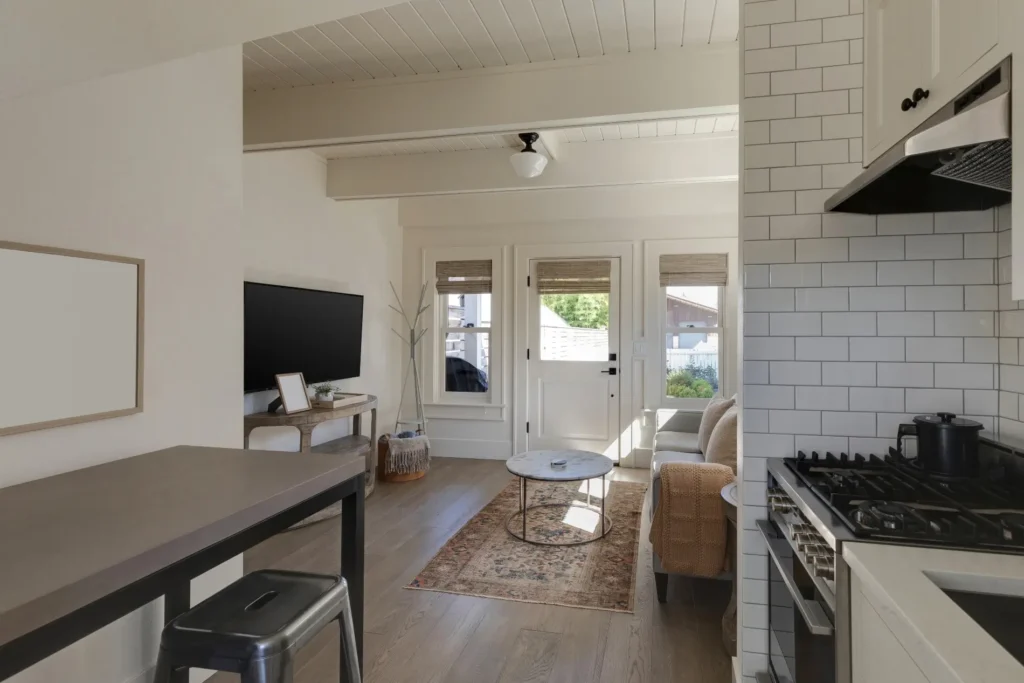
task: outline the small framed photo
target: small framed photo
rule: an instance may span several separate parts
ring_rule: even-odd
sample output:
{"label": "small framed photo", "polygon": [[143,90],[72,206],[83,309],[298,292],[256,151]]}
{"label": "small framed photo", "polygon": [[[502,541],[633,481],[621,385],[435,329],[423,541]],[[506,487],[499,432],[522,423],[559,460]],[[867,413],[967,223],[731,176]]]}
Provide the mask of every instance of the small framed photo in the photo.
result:
{"label": "small framed photo", "polygon": [[291,414],[311,410],[312,406],[309,399],[306,382],[302,373],[277,374],[275,377],[285,414]]}

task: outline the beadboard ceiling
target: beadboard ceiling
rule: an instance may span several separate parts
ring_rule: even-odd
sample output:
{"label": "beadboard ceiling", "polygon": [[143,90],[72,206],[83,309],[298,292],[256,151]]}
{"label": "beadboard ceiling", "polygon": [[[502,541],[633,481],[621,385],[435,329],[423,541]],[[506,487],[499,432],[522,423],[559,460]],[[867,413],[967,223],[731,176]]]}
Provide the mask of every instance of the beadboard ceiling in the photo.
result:
{"label": "beadboard ceiling", "polygon": [[739,26],[739,0],[417,0],[243,44],[245,89],[256,90],[484,68],[737,41]]}
{"label": "beadboard ceiling", "polygon": [[[569,128],[553,131],[561,144],[587,143],[646,138],[663,138],[710,133],[728,133],[738,129],[738,114],[725,115],[645,122]],[[416,140],[358,143],[319,148],[312,150],[327,159],[390,156],[472,150],[477,149],[519,149],[523,144],[515,134],[487,134],[432,138]]]}

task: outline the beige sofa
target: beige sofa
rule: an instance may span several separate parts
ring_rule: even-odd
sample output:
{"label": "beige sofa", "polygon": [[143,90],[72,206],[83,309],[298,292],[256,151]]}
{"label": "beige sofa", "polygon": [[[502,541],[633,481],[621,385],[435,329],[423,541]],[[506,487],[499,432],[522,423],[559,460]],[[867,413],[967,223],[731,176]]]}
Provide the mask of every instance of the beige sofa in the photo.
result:
{"label": "beige sofa", "polygon": [[[658,411],[658,428],[654,437],[651,470],[651,481],[652,501],[648,514],[653,518],[660,496],[661,484],[660,480],[661,468],[666,463],[682,462],[703,463],[705,459],[699,448],[698,434],[703,412],[677,411]],[[658,601],[664,603],[667,599],[668,574],[663,568],[659,556],[654,552],[653,563]]]}

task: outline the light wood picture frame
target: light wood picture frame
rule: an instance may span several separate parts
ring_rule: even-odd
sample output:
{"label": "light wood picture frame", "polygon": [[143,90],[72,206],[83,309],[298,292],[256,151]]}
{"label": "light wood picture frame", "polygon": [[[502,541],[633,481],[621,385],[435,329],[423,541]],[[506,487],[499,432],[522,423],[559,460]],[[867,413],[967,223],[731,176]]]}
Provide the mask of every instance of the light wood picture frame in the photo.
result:
{"label": "light wood picture frame", "polygon": [[308,391],[303,372],[278,374],[275,377],[285,414],[292,414],[311,410],[312,406],[308,395]]}
{"label": "light wood picture frame", "polygon": [[[0,295],[0,313],[6,313],[7,324],[13,328],[12,313],[24,316],[27,309],[42,314],[42,318],[59,325],[59,311],[47,307],[60,298],[62,290],[68,292],[67,297],[76,297],[76,307],[81,321],[106,321],[110,319],[91,311],[84,312],[81,303],[91,301],[86,295],[96,280],[76,278],[69,270],[67,280],[57,278],[45,279],[45,273],[54,273],[53,268],[74,268],[77,263],[81,270],[90,271],[86,264],[106,263],[110,266],[127,267],[132,288],[118,290],[123,296],[124,304],[120,319],[128,325],[120,345],[129,347],[119,357],[130,377],[119,383],[126,400],[113,402],[121,405],[98,405],[87,397],[97,384],[78,382],[89,386],[79,387],[71,382],[75,397],[87,396],[83,401],[73,401],[75,405],[65,406],[60,402],[46,402],[57,414],[42,414],[20,422],[0,423],[0,436],[65,426],[132,415],[143,412],[145,303],[145,259],[0,240],[0,254],[7,257],[4,270],[9,279],[16,278],[13,284],[0,277],[7,299]],[[44,278],[42,283],[30,278],[14,276],[9,261],[11,256],[22,254],[21,265],[33,265],[27,270],[37,278]],[[82,338],[81,329],[76,333],[70,324],[63,337],[74,342]],[[33,386],[49,385],[52,381],[37,375],[32,382]],[[51,358],[70,357],[66,348],[60,353],[51,353]],[[25,355],[7,352],[20,363],[25,364]],[[58,284],[73,282],[75,289],[60,290]],[[21,331],[33,329],[22,321],[17,326]],[[42,405],[43,401],[34,398],[25,405]],[[13,301],[17,303],[16,310],[3,310]],[[46,346],[40,343],[38,352],[44,355]],[[17,384],[8,374],[5,378],[8,383]],[[31,264],[26,259],[44,259]],[[105,298],[97,295],[92,300],[99,301]],[[100,290],[100,294],[109,294],[109,290]],[[92,369],[107,367],[101,363]]]}

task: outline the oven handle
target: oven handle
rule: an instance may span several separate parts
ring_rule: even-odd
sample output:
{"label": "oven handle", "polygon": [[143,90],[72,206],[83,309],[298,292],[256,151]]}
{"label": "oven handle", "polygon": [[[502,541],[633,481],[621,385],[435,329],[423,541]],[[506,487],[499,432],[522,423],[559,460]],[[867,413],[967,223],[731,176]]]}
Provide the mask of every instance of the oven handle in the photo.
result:
{"label": "oven handle", "polygon": [[765,541],[771,559],[774,563],[793,600],[798,611],[805,622],[812,635],[829,637],[834,634],[834,628],[819,604],[813,601],[803,598],[792,572],[781,562],[780,553],[791,548],[786,541],[777,537],[770,522],[766,520],[757,520],[756,523]]}

